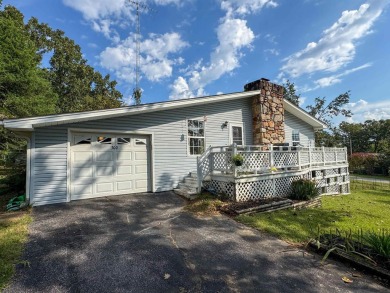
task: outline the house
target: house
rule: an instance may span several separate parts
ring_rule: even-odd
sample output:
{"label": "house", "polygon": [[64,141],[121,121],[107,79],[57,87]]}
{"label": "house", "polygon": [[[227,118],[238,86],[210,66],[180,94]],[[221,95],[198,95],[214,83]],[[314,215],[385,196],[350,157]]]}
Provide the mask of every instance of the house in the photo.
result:
{"label": "house", "polygon": [[[298,107],[283,99],[283,87],[262,79],[245,85],[245,91],[236,93],[148,104],[103,110],[17,119],[7,119],[2,122],[3,126],[28,139],[27,158],[27,172],[26,195],[32,205],[42,205],[103,196],[144,192],[157,192],[175,189],[186,176],[198,168],[199,186],[206,177],[218,169],[208,165],[209,171],[199,173],[201,164],[210,163],[213,156],[205,156],[213,147],[246,146],[288,143],[290,153],[294,153],[290,146],[312,148],[315,144],[314,130],[326,128],[324,124]],[[226,176],[230,174],[226,163],[219,176]],[[292,164],[284,168],[286,174],[293,171]],[[215,182],[225,182],[215,178],[205,185]],[[347,170],[342,169],[337,175],[347,174]],[[346,168],[346,156],[342,166]],[[323,159],[325,163],[325,153],[323,149]]]}

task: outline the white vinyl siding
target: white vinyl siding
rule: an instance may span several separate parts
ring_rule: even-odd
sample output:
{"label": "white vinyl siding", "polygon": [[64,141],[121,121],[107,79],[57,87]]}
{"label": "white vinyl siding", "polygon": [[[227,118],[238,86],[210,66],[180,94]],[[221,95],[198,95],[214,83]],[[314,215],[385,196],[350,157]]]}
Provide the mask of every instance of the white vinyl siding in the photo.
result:
{"label": "white vinyl siding", "polygon": [[299,139],[300,144],[307,147],[308,146],[314,146],[315,144],[315,136],[313,127],[307,123],[287,111],[285,111],[285,142],[290,143],[288,144],[293,145],[293,130],[299,130]]}
{"label": "white vinyl siding", "polygon": [[103,130],[122,132],[145,133],[153,134],[153,161],[151,162],[153,171],[154,191],[164,191],[171,190],[176,187],[180,180],[190,172],[196,170],[196,156],[188,155],[187,144],[187,120],[206,116],[205,136],[206,148],[211,145],[216,146],[229,144],[229,127],[221,127],[225,121],[232,121],[243,122],[245,144],[252,145],[252,122],[251,97],[203,105],[190,106],[185,108],[161,111],[121,117],[47,127],[37,128],[35,132],[35,157],[32,168],[33,173],[32,202],[36,205],[67,201],[67,162],[68,128],[74,129]]}

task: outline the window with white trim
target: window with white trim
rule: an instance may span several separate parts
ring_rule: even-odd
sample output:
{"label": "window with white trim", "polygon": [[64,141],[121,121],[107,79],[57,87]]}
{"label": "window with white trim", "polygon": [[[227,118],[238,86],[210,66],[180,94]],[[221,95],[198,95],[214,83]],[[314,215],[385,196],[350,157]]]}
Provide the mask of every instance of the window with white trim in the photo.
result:
{"label": "window with white trim", "polygon": [[300,144],[300,134],[299,130],[292,130],[292,142],[293,146],[296,146]]}
{"label": "window with white trim", "polygon": [[199,155],[203,153],[204,151],[205,141],[205,137],[204,135],[205,131],[204,125],[205,127],[204,121],[198,120],[188,120],[187,127],[188,125],[188,140],[189,154],[192,155]]}
{"label": "window with white trim", "polygon": [[231,129],[232,133],[232,143],[234,143],[239,146],[242,146],[243,144],[243,128],[242,126],[238,126],[232,125]]}

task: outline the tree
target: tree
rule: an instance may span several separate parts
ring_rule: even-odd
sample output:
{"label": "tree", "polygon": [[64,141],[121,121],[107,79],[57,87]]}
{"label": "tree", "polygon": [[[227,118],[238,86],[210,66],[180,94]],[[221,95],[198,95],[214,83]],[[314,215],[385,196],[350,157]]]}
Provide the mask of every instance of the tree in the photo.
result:
{"label": "tree", "polygon": [[42,115],[54,113],[57,101],[57,96],[54,92],[47,78],[47,73],[39,67],[40,61],[36,54],[36,46],[30,39],[24,28],[23,15],[12,6],[8,6],[2,11],[0,11],[0,98],[1,107],[0,112],[3,117],[23,117],[37,115]]}
{"label": "tree", "polygon": [[[64,32],[52,29],[46,24],[39,23],[37,19],[33,18],[25,25],[23,13],[12,6],[6,6],[3,10],[1,0],[0,1],[0,118],[16,118],[77,111],[81,111],[120,107],[122,103],[122,95],[116,88],[116,81],[111,81],[109,75],[103,76],[92,68],[82,56],[81,49],[74,41],[66,37]],[[17,163],[23,161],[26,142],[1,126],[0,131],[0,164],[8,170],[11,186],[23,186],[25,165]],[[42,68],[41,63],[46,54],[51,54],[48,68]]]}
{"label": "tree", "polygon": [[348,149],[348,153],[357,152],[368,152],[370,147],[369,142],[368,144],[369,138],[369,134],[364,127],[364,125],[360,123],[349,123],[344,121],[340,123],[338,131],[342,138],[344,144]]}
{"label": "tree", "polygon": [[316,145],[336,146],[341,143],[341,138],[333,124],[332,119],[337,116],[341,115],[345,117],[352,117],[352,112],[343,107],[348,104],[350,99],[350,92],[348,91],[342,94],[341,94],[332,100],[328,103],[325,97],[322,98],[318,97],[314,100],[314,105],[310,105],[306,107],[308,109],[308,113],[324,123],[328,127],[327,131],[316,131]]}
{"label": "tree", "polygon": [[297,106],[299,106],[300,98],[300,93],[299,95],[296,93],[295,84],[290,82],[288,79],[284,85],[283,83],[284,90],[284,94],[283,98],[286,100],[290,101],[292,103]]}
{"label": "tree", "polygon": [[53,87],[59,98],[57,106],[59,113],[102,109],[119,107],[122,106],[122,95],[116,88],[116,81],[111,81],[109,74],[104,77],[87,64],[87,60],[83,58],[81,48],[72,40],[65,36],[64,32],[60,30],[53,30],[46,24],[41,23],[35,18],[31,18],[26,27],[32,39],[38,48],[37,53],[42,59],[43,54],[52,53],[49,63],[48,75]]}

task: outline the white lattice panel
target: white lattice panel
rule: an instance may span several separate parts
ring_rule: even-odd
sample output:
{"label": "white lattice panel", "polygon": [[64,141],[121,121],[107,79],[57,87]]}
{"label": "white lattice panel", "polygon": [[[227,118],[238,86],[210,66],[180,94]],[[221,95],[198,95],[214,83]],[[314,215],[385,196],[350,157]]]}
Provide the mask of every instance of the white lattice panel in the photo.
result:
{"label": "white lattice panel", "polygon": [[203,178],[207,175],[205,174],[209,174],[210,170],[210,157],[207,157],[206,159],[201,162],[201,166],[199,167],[201,167],[202,177]]}
{"label": "white lattice panel", "polygon": [[260,180],[262,181],[246,182],[241,182],[237,183],[236,188],[236,197],[237,201],[243,201],[254,200],[262,198],[267,198],[272,197],[274,196],[273,189],[273,180]]}
{"label": "white lattice panel", "polygon": [[339,168],[341,169],[341,173],[343,174],[347,173],[347,168],[345,167],[341,167],[343,168]]}
{"label": "white lattice panel", "polygon": [[326,176],[333,175],[337,175],[338,173],[338,169],[326,169],[325,172]]}
{"label": "white lattice panel", "polygon": [[326,179],[316,179],[315,181],[316,187],[322,187],[326,186]]}
{"label": "white lattice panel", "polygon": [[345,184],[341,186],[341,192],[344,193],[350,193],[349,188],[349,184]]}
{"label": "white lattice panel", "polygon": [[270,153],[265,153],[245,152],[240,152],[239,154],[243,156],[244,160],[244,168],[254,170],[252,169],[257,169],[266,167],[270,167],[270,158],[269,160]]}
{"label": "white lattice panel", "polygon": [[274,196],[281,197],[286,197],[290,195],[291,191],[291,183],[294,181],[301,179],[301,176],[290,176],[292,177],[287,177],[279,178],[275,179],[275,192]]}
{"label": "white lattice panel", "polygon": [[231,157],[231,153],[227,152],[221,152],[219,153],[212,153],[213,159],[213,170],[230,170],[232,166]]}
{"label": "white lattice panel", "polygon": [[297,153],[281,152],[280,152],[274,152],[274,166],[276,167],[293,166],[298,166]]}
{"label": "white lattice panel", "polygon": [[338,152],[337,155],[337,160],[340,161],[346,161],[346,153],[344,152]]}
{"label": "white lattice panel", "polygon": [[331,194],[338,194],[340,189],[339,186],[340,185],[330,185],[332,186],[328,186],[326,189],[326,193]]}
{"label": "white lattice panel", "polygon": [[303,164],[308,164],[309,162],[309,157],[310,153],[308,152],[301,152],[300,155],[300,163]]}
{"label": "white lattice panel", "polygon": [[216,193],[220,194],[224,194],[228,195],[230,199],[233,199],[234,197],[234,184],[229,182],[225,182],[213,180],[211,180],[209,185],[208,189],[213,189]]}
{"label": "white lattice panel", "polygon": [[315,177],[318,178],[322,178],[323,177],[323,173],[322,170],[316,170],[315,173]]}
{"label": "white lattice panel", "polygon": [[326,162],[332,162],[336,161],[336,153],[332,152],[326,152],[325,154],[325,158]]}
{"label": "white lattice panel", "polygon": [[322,163],[323,161],[323,153],[321,152],[312,152],[311,155],[311,163]]}

